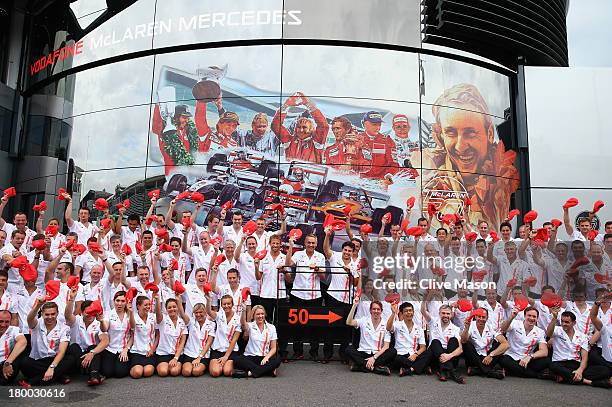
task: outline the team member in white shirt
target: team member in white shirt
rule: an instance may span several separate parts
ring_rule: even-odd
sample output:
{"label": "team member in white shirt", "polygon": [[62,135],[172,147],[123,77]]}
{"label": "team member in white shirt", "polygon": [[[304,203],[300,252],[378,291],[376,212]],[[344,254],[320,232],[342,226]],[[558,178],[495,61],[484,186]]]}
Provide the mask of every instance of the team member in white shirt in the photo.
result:
{"label": "team member in white shirt", "polygon": [[101,352],[109,345],[109,338],[107,333],[103,331],[104,326],[100,326],[103,318],[101,303],[97,302],[100,306],[100,312],[94,315],[90,315],[85,311],[93,302],[89,300],[84,301],[79,304],[81,315],[74,315],[75,298],[77,294],[77,289],[75,286],[70,292],[70,298],[64,313],[66,323],[71,329],[70,333],[71,343],[67,351],[70,354],[72,354],[78,365],[74,367],[89,375],[88,385],[93,386],[101,384],[105,379],[101,373]]}
{"label": "team member in white shirt", "polygon": [[[125,270],[129,276],[134,276],[134,269],[135,257],[138,257],[133,253],[129,254],[124,252],[122,246],[120,236],[114,234],[110,239],[111,250],[106,252],[106,257],[112,264],[119,261],[123,262],[125,266]],[[179,246],[180,249],[180,243]]]}
{"label": "team member in white shirt", "polygon": [[19,318],[18,313],[18,303],[19,299],[18,294],[18,290],[11,293],[7,290],[8,284],[8,272],[5,270],[0,270],[0,311],[6,311],[10,313],[11,317],[11,324],[17,326]]}
{"label": "team member in white shirt", "polygon": [[610,375],[607,368],[603,366],[588,366],[588,339],[586,335],[575,329],[576,323],[576,317],[573,312],[565,311],[560,316],[561,326],[556,326],[559,308],[552,309],[553,318],[547,328],[547,333],[552,343],[552,361],[550,364],[550,371],[557,376],[557,382],[579,384],[579,383],[601,387],[610,388],[609,379]]}
{"label": "team member in white shirt", "polygon": [[31,342],[31,337],[27,321],[27,317],[35,302],[36,298],[43,295],[43,290],[36,287],[36,280],[37,276],[34,272],[28,273],[23,271],[22,276],[24,279],[24,284],[15,294],[17,297],[17,309],[19,320],[18,325],[21,331],[25,336],[28,343],[28,350]]}
{"label": "team member in white shirt", "polygon": [[[243,289],[248,288],[241,284],[241,275],[237,269],[230,269],[227,273],[228,284],[217,287],[215,282],[212,283],[212,292],[214,293],[217,300],[217,305],[214,307],[218,310],[221,310],[220,303],[220,298],[226,295],[232,296],[233,301],[233,311],[237,314],[244,301],[247,311],[247,315],[250,315],[251,303],[250,294],[243,302],[242,293]],[[218,272],[213,266],[213,277]],[[216,281],[215,277],[212,281]]]}
{"label": "team member in white shirt", "polygon": [[[21,251],[25,237],[24,233],[18,230],[13,230],[10,236],[10,242],[0,249],[0,257],[6,265],[10,264],[14,259],[26,254]],[[11,292],[16,291],[22,285],[23,281],[19,274],[18,268],[10,267],[8,275],[8,291]]]}
{"label": "team member in white shirt", "polygon": [[[128,313],[130,320],[130,326],[133,332],[133,343],[130,349],[130,376],[135,379],[152,376],[155,370],[156,362],[156,357],[155,352],[159,342],[159,332],[156,328],[155,315],[149,311],[151,308],[151,300],[145,296],[139,295],[136,299],[137,312],[133,312],[133,307],[131,302],[127,304]],[[159,296],[153,295],[153,301],[159,301]]]}
{"label": "team member in white shirt", "polygon": [[606,319],[600,318],[600,307],[606,302],[609,308],[610,298],[605,299],[605,294],[595,302],[591,310],[591,319],[596,328],[600,332],[601,350],[601,357],[603,360],[601,365],[607,367],[609,379],[608,383],[612,386],[612,360],[612,318],[610,315],[610,308],[605,316]]}
{"label": "team member in white shirt", "polygon": [[11,385],[19,373],[22,360],[25,355],[23,353],[27,346],[27,342],[25,337],[20,331],[19,327],[10,325],[11,317],[10,313],[4,310],[0,310],[0,386]]}
{"label": "team member in white shirt", "polygon": [[[29,328],[32,332],[31,341],[31,351],[29,356],[23,360],[21,370],[29,385],[35,385],[53,380],[67,385],[71,380],[66,376],[77,361],[71,355],[67,354],[70,338],[70,328],[58,320],[58,309],[57,304],[50,302],[45,302],[43,297],[38,297],[27,319]],[[37,315],[40,310],[42,315],[38,320]]]}
{"label": "team member in white shirt", "polygon": [[[201,231],[199,234],[199,245],[190,247],[187,245],[186,232],[184,229],[184,237],[182,241],[182,251],[193,260],[191,260],[194,270],[202,268],[209,271],[212,260],[218,255],[218,248],[210,244],[210,234],[206,231]],[[191,272],[186,283],[195,284],[195,273]],[[206,277],[210,279],[210,276]]]}
{"label": "team member in white shirt", "polygon": [[[227,272],[231,269],[235,268],[236,269],[238,268],[238,264],[235,259],[234,256],[236,245],[233,240],[225,240],[223,243],[223,256],[226,258],[218,265],[218,271],[216,279],[216,283],[219,287],[227,284]],[[208,279],[212,282],[211,278]]]}
{"label": "team member in white shirt", "polygon": [[[331,249],[330,237],[332,230],[330,226],[325,228],[325,237],[323,245],[323,252],[330,265],[331,271],[329,279],[329,284],[325,298],[325,307],[342,309],[341,315],[345,315],[350,308],[351,297],[351,292],[353,288],[359,286],[359,273],[357,269],[357,263],[353,262],[352,257],[355,248],[352,242],[348,241],[343,243],[341,252],[336,252]],[[328,330],[325,336],[325,340],[323,350],[324,358],[321,363],[326,363],[332,359],[333,355],[333,346],[332,331]],[[348,361],[345,350],[349,343],[348,337],[340,342],[339,354],[341,361]]]}
{"label": "team member in white shirt", "polygon": [[281,219],[280,230],[273,232],[265,230],[266,226],[266,220],[263,218],[257,218],[256,223],[257,227],[255,231],[251,236],[255,238],[257,242],[256,251],[260,251],[265,249],[269,249],[269,241],[270,237],[276,235],[280,236],[284,234],[286,230],[286,225],[285,218],[284,213]]}
{"label": "team member in white shirt", "polygon": [[492,254],[493,246],[489,245],[487,253],[487,260],[499,269],[499,277],[497,281],[497,291],[498,295],[502,295],[509,281],[514,280],[517,282],[512,285],[522,285],[523,280],[530,275],[528,268],[528,264],[517,256],[517,246],[513,241],[505,242],[504,255],[497,257]]}
{"label": "team member in white shirt", "polygon": [[536,326],[538,318],[538,310],[532,307],[527,307],[524,311],[525,317],[523,321],[514,320],[519,312],[517,308],[514,308],[509,318],[502,323],[501,332],[505,334],[509,345],[509,348],[501,358],[499,364],[504,368],[506,373],[515,376],[531,378],[539,377],[544,378],[543,374],[548,367],[550,362],[545,334],[544,331]]}
{"label": "team member in white shirt", "polygon": [[[66,224],[71,232],[75,232],[78,236],[78,243],[86,245],[89,239],[96,236],[99,231],[99,228],[90,222],[90,209],[86,207],[81,207],[78,212],[78,221],[73,220],[72,216],[73,206],[72,198],[69,193],[64,193],[64,198],[67,202],[65,213]],[[108,217],[108,210],[106,210],[104,216]]]}
{"label": "team member in white shirt", "polygon": [[256,378],[268,375],[275,377],[277,376],[277,370],[282,362],[280,358],[277,354],[277,344],[278,338],[276,328],[272,323],[266,321],[266,313],[263,305],[255,305],[253,308],[253,322],[246,322],[246,313],[242,312],[241,323],[243,334],[248,340],[243,356],[239,357],[235,362],[236,366],[233,377],[251,377]]}
{"label": "team member in white shirt", "polygon": [[[323,254],[315,251],[317,244],[317,239],[315,235],[307,235],[304,239],[305,250],[294,253],[294,240],[291,236],[289,239],[289,247],[287,252],[285,265],[291,267],[295,266],[296,270],[293,279],[293,286],[290,295],[290,305],[297,308],[322,305],[322,299],[320,287],[320,281],[326,279],[325,270],[325,258]],[[294,355],[295,359],[303,359],[303,337],[310,338],[310,354],[313,360],[318,360],[319,336],[318,329],[312,328],[298,327],[292,331]]]}
{"label": "team member in white shirt", "polygon": [[427,304],[430,300],[431,291],[429,291],[421,305],[421,312],[429,326],[430,337],[428,349],[432,356],[432,363],[438,362],[439,366],[438,376],[441,382],[450,379],[460,384],[464,384],[465,380],[456,371],[459,358],[463,351],[460,339],[460,328],[455,325],[451,322],[452,308],[448,305],[444,304],[439,307],[439,318],[433,318],[427,308]]}
{"label": "team member in white shirt", "polygon": [[174,237],[169,240],[172,251],[161,254],[160,262],[162,268],[170,268],[172,265],[174,260],[176,260],[178,268],[173,271],[174,275],[174,279],[179,281],[183,284],[186,283],[187,274],[191,269],[191,264],[188,255],[181,251],[182,241],[179,237]]}
{"label": "team member in white shirt", "polygon": [[208,316],[215,320],[216,326],[210,359],[210,363],[209,372],[212,377],[218,377],[222,375],[229,377],[233,374],[234,367],[234,363],[239,356],[238,351],[238,341],[241,331],[240,321],[241,317],[240,313],[242,306],[237,313],[233,311],[234,303],[231,295],[224,295],[220,300],[220,311],[216,311],[212,310],[209,295],[206,299],[206,309]]}
{"label": "team member in white shirt", "polygon": [[101,366],[102,374],[106,377],[124,378],[130,373],[129,358],[129,350],[133,343],[133,335],[130,328],[130,318],[127,311],[126,304],[126,292],[122,290],[115,292],[113,299],[114,304],[112,309],[105,313],[105,317],[102,324],[107,332],[109,337],[109,343],[105,350],[101,353]]}
{"label": "team member in white shirt", "polygon": [[479,308],[484,308],[487,310],[488,318],[488,322],[494,332],[501,330],[501,325],[504,319],[504,308],[497,300],[497,289],[493,288],[489,288],[485,290],[485,300],[481,301],[477,299],[477,291],[473,291],[472,301],[474,309]]}
{"label": "team member in white shirt", "polygon": [[507,340],[499,331],[494,331],[487,322],[488,318],[486,309],[481,308],[474,311],[474,320],[467,318],[464,323],[464,328],[461,335],[465,360],[468,367],[468,376],[473,375],[478,375],[500,379],[504,379],[504,371],[495,369],[500,357],[509,347]]}
{"label": "team member in white shirt", "polygon": [[101,265],[94,265],[90,271],[90,282],[80,286],[75,300],[77,309],[80,309],[80,305],[82,302],[87,300],[92,301],[99,301],[103,306],[103,285],[102,281],[103,269]]}
{"label": "team member in white shirt", "polygon": [[[77,258],[75,262],[75,268],[76,274],[81,276],[81,282],[85,283],[89,283],[91,280],[90,275],[91,271],[94,266],[103,266],[102,255],[99,251],[93,250],[91,249],[90,245],[93,241],[97,243],[97,239],[94,237],[88,240],[88,250]],[[97,248],[95,244],[93,248]]]}
{"label": "team member in white shirt", "polygon": [[[241,281],[242,285],[249,288],[251,292],[251,301],[254,306],[259,302],[259,284],[255,276],[254,258],[257,248],[257,240],[252,236],[247,236],[243,234],[239,243],[234,253],[234,258],[238,265],[238,269],[240,272]],[[246,243],[246,251],[243,251],[243,247]]]}
{"label": "team member in white shirt", "polygon": [[179,313],[188,326],[188,335],[184,350],[180,360],[182,364],[182,377],[198,377],[203,375],[210,362],[210,351],[214,338],[216,326],[214,320],[207,317],[205,303],[196,303],[193,307],[192,317],[185,313],[182,308],[179,308]]}
{"label": "team member in white shirt", "polygon": [[162,377],[171,376],[177,376],[181,374],[182,366],[180,359],[185,345],[188,332],[186,322],[179,316],[185,312],[179,312],[179,308],[182,308],[182,300],[177,296],[179,298],[170,298],[165,302],[166,314],[162,313],[160,297],[160,292],[155,294],[156,298],[155,311],[157,328],[159,332],[159,343],[156,350],[157,367],[156,369],[158,376]]}
{"label": "team member in white shirt", "polygon": [[424,371],[430,360],[431,354],[426,348],[426,344],[424,331],[413,322],[414,312],[414,306],[408,302],[404,302],[398,307],[397,303],[392,305],[392,314],[388,317],[386,328],[389,332],[394,334],[396,355],[393,362],[394,367],[398,368],[400,377],[407,375],[420,374]]}
{"label": "team member in white shirt", "polygon": [[224,226],[226,216],[226,212],[223,208],[220,213],[220,221],[218,225],[217,232],[219,235],[223,237],[223,241],[229,240],[233,240],[235,242],[240,242],[242,238],[243,233],[242,229],[243,217],[242,213],[238,211],[231,214],[232,224],[228,226]]}
{"label": "team member in white shirt", "polygon": [[587,217],[583,217],[578,220],[578,229],[580,230],[575,230],[570,220],[569,213],[569,208],[563,208],[563,223],[567,234],[570,238],[571,241],[578,240],[582,241],[588,244],[589,242],[588,236],[592,229],[591,220]]}
{"label": "team member in white shirt", "polygon": [[371,372],[382,375],[390,376],[390,370],[388,364],[393,362],[396,353],[395,349],[390,347],[390,342],[391,338],[390,334],[386,329],[386,324],[382,317],[382,302],[375,300],[370,303],[370,315],[364,317],[359,319],[354,319],[354,315],[359,302],[359,298],[355,298],[353,305],[347,317],[346,324],[351,327],[358,328],[360,333],[359,347],[356,350],[352,345],[347,347],[346,354],[351,363],[351,371],[362,372]]}
{"label": "team member in white shirt", "polygon": [[11,236],[14,230],[18,230],[24,234],[24,245],[22,253],[25,254],[29,251],[32,239],[36,232],[27,227],[28,220],[27,219],[27,215],[23,212],[15,212],[13,220],[13,224],[6,222],[2,216],[4,209],[8,202],[6,195],[3,195],[0,199],[0,230],[3,230],[7,236]]}
{"label": "team member in white shirt", "polygon": [[123,225],[123,217],[127,209],[124,206],[118,209],[119,215],[113,227],[113,232],[121,236],[121,240],[123,244],[128,244],[134,253],[135,251],[135,243],[141,240],[142,234],[142,229],[139,215],[133,214],[129,215],[127,219],[128,225]]}

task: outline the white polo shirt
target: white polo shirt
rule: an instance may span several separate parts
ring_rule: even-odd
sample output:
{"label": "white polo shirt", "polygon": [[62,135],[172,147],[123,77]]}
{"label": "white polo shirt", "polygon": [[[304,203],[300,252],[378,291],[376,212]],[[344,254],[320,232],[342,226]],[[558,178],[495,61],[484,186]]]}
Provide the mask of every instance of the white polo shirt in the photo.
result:
{"label": "white polo shirt", "polygon": [[271,341],[278,339],[277,332],[275,326],[267,322],[264,322],[264,329],[260,330],[255,321],[253,321],[248,323],[249,327],[249,337],[247,345],[244,352],[244,356],[264,356],[269,353]]}
{"label": "white polo shirt", "polygon": [[236,248],[238,246],[242,238],[243,233],[242,231],[242,227],[237,231],[234,230],[233,225],[228,225],[230,226],[223,226],[223,241],[230,240],[231,240],[236,244]]}
{"label": "white polo shirt", "polygon": [[90,274],[92,268],[97,265],[103,267],[103,273],[104,271],[104,267],[103,262],[101,258],[95,259],[92,254],[88,251],[87,251],[76,258],[75,262],[75,266],[78,266],[82,268],[82,275],[81,282],[87,282],[91,281]]}
{"label": "white polo shirt", "polygon": [[136,252],[135,247],[135,242],[140,241],[142,234],[139,226],[134,231],[130,230],[129,226],[125,225],[122,225],[121,230],[121,241],[125,244],[129,245],[133,252]]}
{"label": "white polo shirt", "polygon": [[480,332],[477,326],[476,321],[472,321],[469,328],[469,340],[473,345],[479,355],[483,356],[487,356],[491,350],[495,339],[501,333],[492,329],[489,324],[485,324],[482,334]]}
{"label": "white polo shirt", "polygon": [[262,278],[260,281],[260,297],[269,299],[286,298],[287,296],[284,274],[279,271],[278,267],[284,267],[286,258],[285,254],[279,253],[275,260],[270,253],[268,253],[265,258],[260,261],[259,268],[262,274]]}
{"label": "white polo shirt", "polygon": [[16,293],[18,297],[17,310],[19,318],[19,327],[22,332],[29,332],[29,329],[27,321],[27,317],[29,313],[33,307],[35,301],[39,296],[43,295],[43,291],[36,287],[30,295],[23,285]]}
{"label": "white polo shirt", "polygon": [[486,309],[488,312],[488,320],[487,322],[490,326],[493,331],[499,331],[503,322],[504,312],[502,305],[498,302],[495,303],[495,306],[491,306],[486,300],[481,300],[483,301],[478,301],[478,307]]}
{"label": "white polo shirt", "polygon": [[[190,318],[189,329],[189,333],[183,353],[192,358],[197,358],[203,350],[209,337],[214,337],[216,328],[215,321],[207,318],[204,324],[200,325],[194,318]],[[204,358],[210,358],[210,348],[204,356]]]}
{"label": "white polo shirt", "polygon": [[556,326],[553,333],[552,338],[551,336],[553,350],[552,359],[553,362],[570,360],[581,361],[581,348],[588,352],[589,348],[588,339],[586,335],[574,329],[574,333],[571,339],[561,326]]}
{"label": "white polo shirt", "polygon": [[154,313],[150,312],[148,314],[146,320],[144,320],[139,316],[138,312],[134,312],[135,326],[133,330],[134,338],[133,344],[131,348],[131,353],[137,353],[145,356],[150,350],[153,350],[155,339],[155,334],[156,326]]}
{"label": "white polo shirt", "polygon": [[228,270],[234,268],[238,269],[238,264],[232,256],[229,260],[227,259],[220,264],[218,268],[216,285],[219,286],[228,284],[227,278],[227,274]]}
{"label": "white polo shirt", "polygon": [[390,342],[391,337],[389,332],[386,329],[386,324],[384,319],[381,319],[380,323],[376,327],[373,325],[371,317],[367,316],[356,320],[360,330],[360,341],[358,350],[370,354],[374,354],[381,350],[385,342]]}
{"label": "white polo shirt", "polygon": [[498,295],[503,295],[507,287],[507,283],[512,279],[516,279],[516,285],[521,285],[524,278],[530,275],[528,268],[528,264],[524,261],[518,258],[514,260],[511,264],[505,255],[497,258],[499,273],[499,279],[497,283],[497,289]]}
{"label": "white polo shirt", "polygon": [[260,251],[266,249],[268,251],[270,247],[269,242],[269,238],[275,233],[268,231],[264,230],[261,236],[259,236],[256,232],[251,235],[255,238],[257,242],[257,246],[256,251]]}
{"label": "white polo shirt", "polygon": [[395,338],[395,348],[398,355],[411,355],[417,352],[420,345],[425,345],[425,335],[422,329],[413,323],[412,331],[409,329],[403,320],[394,321],[393,326],[393,331]]}
{"label": "white polo shirt", "polygon": [[164,315],[162,322],[157,325],[160,334],[160,338],[156,353],[158,355],[176,355],[181,337],[183,335],[187,335],[187,328],[182,318],[178,317],[175,325],[168,315]]}
{"label": "white polo shirt", "polygon": [[215,248],[210,244],[208,250],[205,252],[203,248],[199,246],[195,246],[191,248],[192,253],[193,271],[189,276],[188,283],[195,284],[196,281],[195,276],[195,270],[200,268],[204,268],[207,272],[207,277],[210,278],[210,266],[213,256],[215,252]]}
{"label": "white polo shirt", "polygon": [[[242,290],[245,286],[239,284],[237,290],[232,292],[231,286],[228,284],[217,288],[218,294],[214,294],[214,301],[213,303],[220,307],[220,301],[223,296],[228,295],[232,296],[233,300],[233,310],[236,314],[238,312],[239,308],[243,302],[242,299]],[[251,305],[251,299],[250,294],[244,302],[245,306]]]}
{"label": "white polo shirt", "polygon": [[13,326],[9,326],[5,332],[5,333],[0,336],[0,363],[4,362],[10,355],[15,345],[16,341],[19,336],[24,336],[20,331],[19,327]]}
{"label": "white polo shirt", "polygon": [[[25,232],[25,237],[22,245],[20,248],[20,252],[25,255],[30,251],[33,238],[36,234],[35,230],[29,229],[26,225]],[[7,236],[5,243],[5,247],[6,246],[10,245],[11,236],[13,231],[17,229],[16,225],[6,222],[2,228],[6,232]]]}
{"label": "white polo shirt", "polygon": [[612,324],[608,323],[604,323],[601,330],[601,334],[600,339],[602,351],[602,356],[607,362],[612,363]]}
{"label": "white polo shirt", "polygon": [[96,345],[100,342],[99,334],[106,334],[101,332],[100,327],[100,322],[95,319],[87,326],[85,324],[81,315],[77,315],[70,331],[71,343],[76,343],[80,347],[82,351],[85,351],[89,346]]}
{"label": "white polo shirt", "polygon": [[[20,287],[23,286],[23,280],[17,268],[11,267],[8,272],[8,286],[7,290],[14,292]],[[9,241],[4,247],[0,249],[0,258],[7,254],[12,256],[14,252],[18,251]]]}
{"label": "white polo shirt", "polygon": [[297,267],[297,270],[293,284],[293,288],[291,295],[304,300],[313,300],[321,297],[320,284],[319,276],[311,266],[322,268],[325,268],[325,258],[322,253],[315,251],[310,258],[304,250],[293,253],[292,260]]}
{"label": "white polo shirt", "polygon": [[90,222],[89,221],[87,227],[82,222],[74,220],[72,226],[68,228],[70,232],[75,232],[78,236],[78,243],[87,246],[87,242],[89,238],[94,237],[99,232],[99,228]]}
{"label": "white polo shirt", "polygon": [[58,321],[65,322],[65,317],[64,315],[65,309],[69,301],[70,291],[71,291],[67,284],[60,282],[59,295],[51,301],[57,304],[58,308]]}
{"label": "white polo shirt", "polygon": [[101,287],[102,303],[105,312],[109,310],[114,309],[114,295],[119,291],[127,291],[127,289],[123,283],[116,284],[110,280],[105,276],[100,282]]}
{"label": "white polo shirt", "polygon": [[357,264],[350,259],[346,265],[343,259],[341,252],[333,252],[329,260],[329,264],[332,272],[329,287],[327,293],[336,300],[345,303],[350,303],[350,283],[348,274],[342,267],[349,267],[351,275],[356,279],[359,275],[357,268]]}
{"label": "white polo shirt", "polygon": [[250,288],[252,296],[253,295],[259,296],[259,283],[255,277],[255,271],[254,260],[252,256],[247,252],[242,252],[238,264],[238,269],[240,273],[240,281],[241,285],[245,286]]}
{"label": "white polo shirt", "polygon": [[459,342],[461,332],[460,328],[455,325],[451,322],[445,327],[442,327],[441,320],[432,318],[430,322],[430,345],[433,340],[439,340],[443,348],[447,349],[449,340],[456,337]]}
{"label": "white polo shirt", "polygon": [[166,252],[161,255],[160,260],[161,266],[164,268],[169,268],[171,265],[173,260],[177,259],[178,265],[178,270],[174,270],[174,279],[180,281],[181,283],[185,283],[186,274],[191,268],[189,257],[184,252],[180,252],[178,259],[173,256],[172,252]]}
{"label": "white polo shirt", "polygon": [[[565,311],[573,312],[576,317],[576,321],[575,330],[584,334],[589,338],[593,335],[594,331],[594,327],[591,321],[590,316],[590,312],[592,305],[587,302],[584,313],[580,311],[575,303],[571,301],[567,301]],[[561,321],[561,312],[558,315],[558,320]]]}
{"label": "white polo shirt", "polygon": [[[228,350],[231,339],[236,332],[241,332],[240,321],[240,314],[235,312],[229,321],[226,318],[225,311],[218,311],[215,323],[216,321],[215,339],[212,345],[212,349],[221,352],[225,352]],[[239,351],[238,344],[236,341],[233,351]]]}
{"label": "white polo shirt", "polygon": [[0,311],[7,311],[12,314],[17,313],[18,299],[18,294],[15,292],[12,293],[7,290],[6,289],[0,298]]}
{"label": "white polo shirt", "polygon": [[542,343],[546,344],[546,336],[544,331],[536,326],[535,326],[527,333],[525,329],[524,322],[513,320],[510,325],[506,334],[509,345],[509,349],[504,353],[517,361],[536,352],[539,348],[539,344]]}
{"label": "white polo shirt", "polygon": [[32,348],[30,354],[30,358],[37,360],[49,357],[54,357],[57,353],[61,342],[70,342],[70,328],[66,325],[58,320],[54,328],[47,332],[43,318],[38,318],[36,327],[31,330],[31,342]]}
{"label": "white polo shirt", "polygon": [[[37,279],[35,284],[37,288],[44,289],[45,281],[44,282],[45,273],[50,262],[45,260],[41,254],[39,261],[37,271]],[[34,260],[36,253],[35,251],[30,251],[27,256],[28,262],[32,264]]]}
{"label": "white polo shirt", "polygon": [[182,298],[185,302],[185,313],[190,316],[192,315],[193,308],[196,304],[201,303],[206,306],[206,299],[203,290],[195,284],[184,284],[185,291],[186,292],[182,294]]}
{"label": "white polo shirt", "polygon": [[92,283],[88,283],[84,285],[80,285],[75,298],[75,302],[88,300],[93,301],[100,301],[104,307],[104,301],[102,293],[103,286],[101,281],[96,284],[92,286]]}
{"label": "white polo shirt", "polygon": [[108,352],[115,354],[120,353],[123,349],[127,348],[128,341],[130,337],[131,331],[129,323],[130,319],[127,312],[124,313],[123,319],[120,318],[115,309],[113,309],[106,314],[105,320],[108,325],[109,344],[106,349]]}

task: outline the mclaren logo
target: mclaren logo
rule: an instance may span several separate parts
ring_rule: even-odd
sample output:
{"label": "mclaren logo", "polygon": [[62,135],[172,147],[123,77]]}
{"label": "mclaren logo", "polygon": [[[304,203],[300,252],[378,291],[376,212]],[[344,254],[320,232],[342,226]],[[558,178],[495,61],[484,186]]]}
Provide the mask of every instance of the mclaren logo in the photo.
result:
{"label": "mclaren logo", "polygon": [[[423,201],[423,211],[425,215],[430,203],[434,203],[437,212],[436,217],[440,222],[443,215],[449,213],[457,213],[464,217],[464,199],[468,197],[467,190],[457,179],[446,176],[439,176],[432,179],[424,186],[422,191]],[[457,190],[445,189],[445,186],[451,187],[451,185],[459,185],[461,189]]]}

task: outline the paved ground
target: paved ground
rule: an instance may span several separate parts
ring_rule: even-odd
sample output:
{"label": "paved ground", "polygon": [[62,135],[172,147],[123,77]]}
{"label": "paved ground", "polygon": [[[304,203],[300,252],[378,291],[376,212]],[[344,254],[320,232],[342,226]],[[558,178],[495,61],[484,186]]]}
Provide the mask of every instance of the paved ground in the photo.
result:
{"label": "paved ground", "polygon": [[465,385],[438,382],[433,376],[405,377],[401,378],[396,375],[385,377],[369,374],[349,372],[347,367],[336,362],[324,365],[303,361],[282,365],[279,378],[241,379],[222,378],[213,379],[208,376],[200,378],[160,378],[156,377],[136,381],[131,379],[111,380],[96,388],[90,388],[81,380],[62,387],[45,387],[44,389],[65,389],[66,395],[62,398],[18,399],[9,397],[7,388],[0,388],[0,406],[47,406],[55,404],[68,404],[76,406],[147,406],[184,405],[191,406],[206,405],[239,407],[244,406],[353,406],[357,405],[370,406],[408,405],[449,406],[485,406],[492,405],[520,407],[533,406],[559,406],[579,404],[591,407],[612,405],[612,390],[598,389],[585,386],[570,386],[537,380],[507,378],[502,381],[491,379],[469,377]]}

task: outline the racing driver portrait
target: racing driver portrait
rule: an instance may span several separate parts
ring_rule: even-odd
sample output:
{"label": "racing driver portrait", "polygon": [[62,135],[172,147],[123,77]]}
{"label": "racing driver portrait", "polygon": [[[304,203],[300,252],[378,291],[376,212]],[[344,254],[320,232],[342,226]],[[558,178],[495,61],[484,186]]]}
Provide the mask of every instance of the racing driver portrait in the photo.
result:
{"label": "racing driver portrait", "polygon": [[[495,139],[495,131],[487,103],[477,88],[470,84],[458,84],[444,91],[435,102],[432,108],[434,119],[432,126],[432,135],[437,147],[422,150],[422,162],[414,166],[431,169],[421,173],[423,185],[430,183],[432,190],[453,191],[466,191],[472,203],[467,216],[471,224],[476,224],[480,219],[488,222],[492,230],[497,230],[506,217],[510,202],[510,197],[519,187],[518,171],[515,166],[516,153],[511,150],[506,151],[503,141]],[[439,213],[456,212],[456,207],[446,211],[444,205],[437,208]]]}

